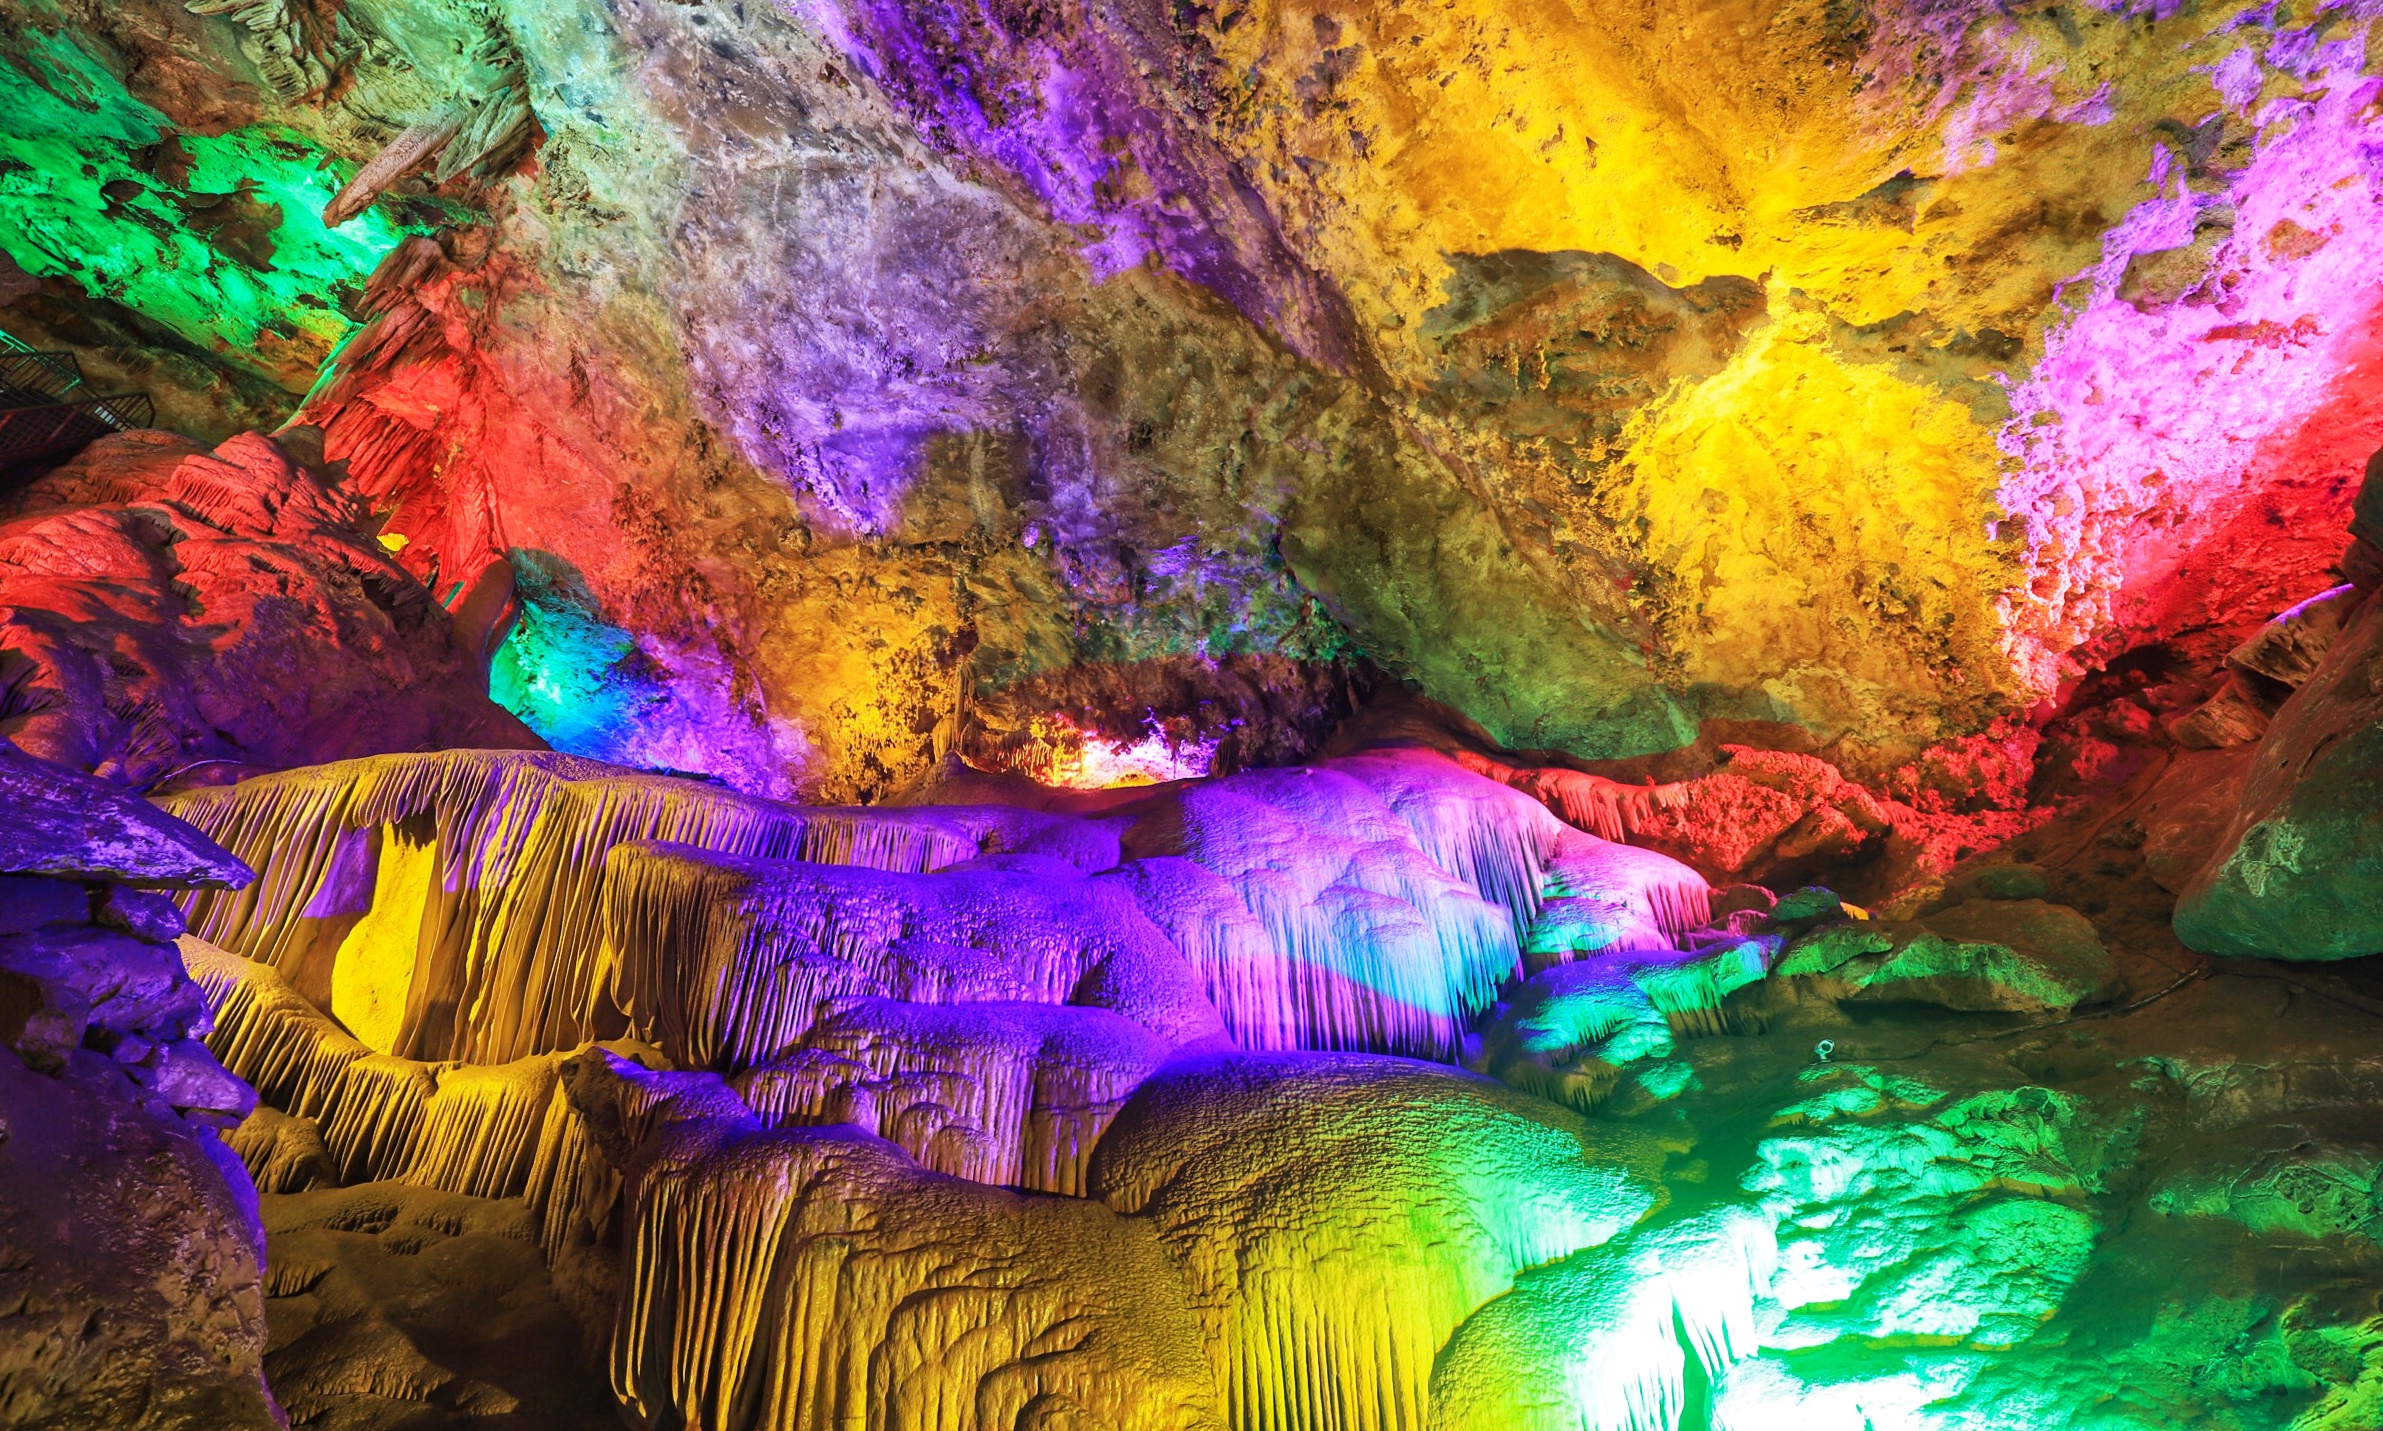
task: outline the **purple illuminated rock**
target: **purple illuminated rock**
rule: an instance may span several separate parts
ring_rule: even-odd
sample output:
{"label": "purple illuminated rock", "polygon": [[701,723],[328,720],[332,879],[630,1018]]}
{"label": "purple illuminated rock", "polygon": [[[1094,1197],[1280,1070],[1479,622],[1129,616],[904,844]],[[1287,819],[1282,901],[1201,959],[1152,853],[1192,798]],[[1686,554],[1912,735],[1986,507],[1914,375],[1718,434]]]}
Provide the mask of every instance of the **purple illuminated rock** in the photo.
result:
{"label": "purple illuminated rock", "polygon": [[268,1428],[281,1423],[259,1371],[264,1345],[262,1239],[248,1175],[215,1133],[253,1109],[256,1096],[197,1040],[210,1028],[207,1008],[174,943],[183,923],[174,905],[123,884],[246,884],[251,872],[199,833],[111,784],[35,759],[0,741],[0,799],[11,813],[0,835],[0,1309],[0,1424],[31,1427]]}
{"label": "purple illuminated rock", "polygon": [[152,1110],[108,1057],[79,1049],[55,1077],[35,1072],[9,1052],[0,1057],[0,1308],[0,1425],[35,1427],[271,1429],[277,1422],[259,1368],[265,1341],[262,1276],[264,1248],[246,1175],[210,1130]]}
{"label": "purple illuminated rock", "polygon": [[0,805],[8,814],[0,824],[0,871],[168,887],[245,886],[253,877],[251,870],[194,829],[117,786],[29,756],[11,743],[0,739]]}

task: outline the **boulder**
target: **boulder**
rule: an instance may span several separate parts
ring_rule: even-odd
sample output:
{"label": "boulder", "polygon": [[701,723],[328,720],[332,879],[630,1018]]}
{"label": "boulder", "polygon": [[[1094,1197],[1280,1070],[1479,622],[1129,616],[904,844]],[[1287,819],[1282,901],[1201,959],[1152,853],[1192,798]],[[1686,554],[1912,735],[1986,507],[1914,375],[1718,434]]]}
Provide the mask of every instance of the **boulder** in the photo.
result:
{"label": "boulder", "polygon": [[2189,946],[2208,953],[2304,960],[2335,960],[2383,953],[2383,605],[2370,596],[2355,610],[2315,671],[2283,706],[2251,764],[2239,798],[2212,854],[2182,890],[2174,916],[2175,933]]}
{"label": "boulder", "polygon": [[0,825],[0,871],[183,887],[210,885],[242,887],[253,877],[247,867],[192,827],[111,784],[32,757],[7,740],[0,740],[0,801],[11,813]]}
{"label": "boulder", "polygon": [[2354,583],[2343,582],[2293,606],[2273,617],[2228,656],[2228,666],[2294,690],[2318,669],[2325,654],[2365,595]]}
{"label": "boulder", "polygon": [[2039,899],[1969,899],[1911,922],[1840,923],[1821,926],[1791,945],[1774,971],[1778,976],[1814,978],[1839,1001],[1868,1003],[1919,1002],[1967,1012],[2058,1013],[2113,997],[2120,987],[2115,968],[2090,921],[2074,910]]}
{"label": "boulder", "polygon": [[164,899],[123,884],[246,884],[247,869],[196,831],[108,784],[33,759],[0,741],[0,792],[13,812],[0,841],[0,1310],[0,1426],[150,1430],[276,1427],[282,1421],[259,1371],[265,1347],[262,1237],[248,1175],[216,1132],[251,1112],[256,1097],[200,1044],[209,1013],[173,942],[183,926],[180,912]]}
{"label": "boulder", "polygon": [[264,1247],[247,1178],[211,1129],[177,1117],[141,1092],[112,1059],[77,1049],[56,1073],[38,1072],[10,1050],[0,1051],[0,1308],[0,1424],[16,1427],[104,1427],[146,1431],[268,1431],[277,1421],[260,1369],[266,1338],[262,1273]]}

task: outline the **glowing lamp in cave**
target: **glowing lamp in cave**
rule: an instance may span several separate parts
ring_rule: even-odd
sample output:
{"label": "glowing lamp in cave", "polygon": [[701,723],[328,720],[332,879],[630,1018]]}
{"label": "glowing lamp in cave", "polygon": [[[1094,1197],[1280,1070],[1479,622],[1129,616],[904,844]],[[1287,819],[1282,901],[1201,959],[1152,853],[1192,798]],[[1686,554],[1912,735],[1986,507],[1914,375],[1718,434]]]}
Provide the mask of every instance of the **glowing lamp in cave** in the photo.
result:
{"label": "glowing lamp in cave", "polygon": [[1092,790],[1136,786],[1203,777],[1210,772],[1219,742],[1213,739],[1175,743],[1155,731],[1132,743],[1112,741],[1079,729],[1063,715],[1049,718],[1053,731],[1050,767],[1047,782],[1067,789]]}

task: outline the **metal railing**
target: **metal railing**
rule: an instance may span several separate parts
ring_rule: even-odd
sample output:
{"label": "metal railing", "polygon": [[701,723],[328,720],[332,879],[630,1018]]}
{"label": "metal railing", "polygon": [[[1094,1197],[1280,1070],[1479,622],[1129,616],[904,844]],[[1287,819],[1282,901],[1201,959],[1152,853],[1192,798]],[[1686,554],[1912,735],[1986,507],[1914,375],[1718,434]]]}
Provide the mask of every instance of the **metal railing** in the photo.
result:
{"label": "metal railing", "polygon": [[95,397],[34,407],[0,407],[0,468],[72,450],[109,433],[153,425],[155,412],[149,395],[136,393]]}
{"label": "metal railing", "polygon": [[84,381],[78,362],[71,354],[33,351],[0,353],[0,406],[17,407],[45,405],[58,402],[77,400]]}
{"label": "metal railing", "polygon": [[154,421],[154,407],[147,393],[98,394],[88,391],[78,360],[70,353],[35,351],[3,332],[6,343],[0,354],[0,467],[70,451],[111,432],[150,426]]}

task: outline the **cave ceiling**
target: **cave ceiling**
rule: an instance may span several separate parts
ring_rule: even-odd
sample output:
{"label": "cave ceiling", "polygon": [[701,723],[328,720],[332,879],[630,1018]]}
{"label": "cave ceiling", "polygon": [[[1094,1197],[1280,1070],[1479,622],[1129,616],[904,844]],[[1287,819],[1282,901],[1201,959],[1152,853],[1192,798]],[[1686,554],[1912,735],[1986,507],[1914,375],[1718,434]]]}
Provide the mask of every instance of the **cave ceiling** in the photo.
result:
{"label": "cave ceiling", "polygon": [[2358,462],[2383,434],[2371,364],[2382,285],[2383,127],[2366,4],[1544,3],[1186,4],[1117,0],[741,0],[7,0],[0,4],[0,327],[154,396],[165,424],[215,439],[296,419],[321,427],[398,559],[447,597],[502,562],[523,602],[495,684],[548,740],[633,766],[706,771],[757,793],[882,796],[1076,671],[1180,671],[1185,660],[1366,667],[1461,712],[1499,744],[1593,758],[1648,756],[1742,729],[1873,770],[2035,709],[2100,662],[2152,642],[2229,644],[2274,591],[2325,586]]}

